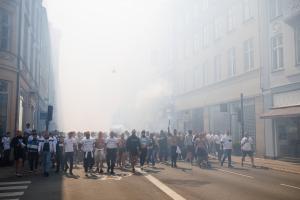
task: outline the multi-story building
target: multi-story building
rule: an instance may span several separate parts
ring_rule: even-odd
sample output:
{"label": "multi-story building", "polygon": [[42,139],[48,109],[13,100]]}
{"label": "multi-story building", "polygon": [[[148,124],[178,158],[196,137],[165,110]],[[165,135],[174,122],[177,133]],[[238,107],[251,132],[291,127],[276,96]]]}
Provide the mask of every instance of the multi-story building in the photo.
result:
{"label": "multi-story building", "polygon": [[0,84],[1,88],[0,97],[0,135],[7,131],[13,131],[17,129],[23,129],[26,122],[32,124],[32,128],[42,130],[44,122],[40,118],[40,112],[46,112],[49,101],[53,91],[49,91],[49,78],[51,75],[52,62],[51,64],[51,54],[47,15],[46,10],[42,5],[42,0],[2,0],[0,3]]}
{"label": "multi-story building", "polygon": [[[281,142],[286,144],[285,148],[289,148],[289,143],[295,143],[293,150],[296,156],[300,156],[299,145],[300,134],[299,127],[299,107],[298,112],[293,114],[293,118],[265,119],[276,117],[272,108],[284,106],[299,105],[299,89],[300,85],[299,72],[297,65],[299,54],[298,50],[299,46],[299,0],[284,1],[280,0],[273,1],[265,0],[228,0],[224,1],[210,0],[195,1],[191,0],[187,2],[178,0],[174,6],[175,20],[173,24],[173,34],[175,45],[173,68],[173,78],[174,104],[176,112],[176,127],[183,131],[190,129],[200,132],[216,132],[223,133],[230,130],[235,144],[239,143],[243,133],[242,129],[255,139],[256,152],[258,156],[277,157],[283,156],[282,151],[290,152],[291,150],[278,150]],[[282,131],[281,124],[285,124],[284,134],[293,135],[285,137],[285,141],[278,140],[278,129]],[[241,93],[243,97],[243,109],[241,109]]]}

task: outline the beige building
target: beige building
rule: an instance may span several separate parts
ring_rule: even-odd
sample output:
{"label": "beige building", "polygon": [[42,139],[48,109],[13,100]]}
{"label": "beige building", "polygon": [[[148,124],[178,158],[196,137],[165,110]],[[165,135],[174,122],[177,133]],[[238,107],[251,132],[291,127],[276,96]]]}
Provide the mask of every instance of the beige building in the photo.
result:
{"label": "beige building", "polygon": [[[299,89],[300,85],[298,61],[299,63],[299,32],[296,24],[300,21],[297,17],[299,10],[299,0],[288,1],[276,0],[272,1],[266,0],[227,0],[223,1],[211,0],[204,0],[200,1],[192,0],[185,2],[178,0],[174,7],[175,13],[180,13],[173,24],[175,46],[173,54],[175,58],[172,64],[174,68],[172,75],[174,92],[174,106],[176,114],[175,127],[182,131],[190,129],[200,132],[224,133],[228,129],[232,134],[236,149],[242,136],[242,122],[244,122],[244,132],[250,134],[255,140],[256,155],[260,156],[273,157],[281,157],[276,151],[278,142],[274,134],[276,130],[271,119],[266,119],[270,108],[275,106],[275,102],[285,102],[285,93],[280,94],[283,89],[278,87],[290,86],[290,101],[287,105],[299,105]],[[294,140],[300,140],[299,125],[293,136]],[[243,105],[244,115],[241,115],[241,94],[243,94]],[[288,50],[282,52],[281,47]]]}
{"label": "beige building", "polygon": [[43,126],[39,116],[40,112],[46,111],[48,104],[49,97],[52,95],[49,91],[49,80],[51,69],[51,52],[49,38],[48,21],[46,11],[42,4],[42,0],[2,0],[0,3],[0,135],[7,131],[13,132],[16,129],[23,130],[25,123],[31,123],[33,128],[41,130]]}

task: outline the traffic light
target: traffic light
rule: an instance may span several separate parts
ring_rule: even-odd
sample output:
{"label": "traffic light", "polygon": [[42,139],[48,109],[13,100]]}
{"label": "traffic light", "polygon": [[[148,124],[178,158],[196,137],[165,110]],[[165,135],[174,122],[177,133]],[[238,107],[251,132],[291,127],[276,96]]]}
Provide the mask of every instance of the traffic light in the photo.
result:
{"label": "traffic light", "polygon": [[47,116],[47,120],[50,121],[52,120],[53,112],[53,106],[51,105],[49,105],[48,108]]}

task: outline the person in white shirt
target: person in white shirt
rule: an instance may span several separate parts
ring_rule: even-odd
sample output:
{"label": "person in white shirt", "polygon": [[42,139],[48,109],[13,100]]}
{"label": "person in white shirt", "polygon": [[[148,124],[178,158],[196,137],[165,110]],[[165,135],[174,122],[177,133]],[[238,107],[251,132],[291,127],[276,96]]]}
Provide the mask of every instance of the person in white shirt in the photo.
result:
{"label": "person in white shirt", "polygon": [[222,154],[223,154],[221,146],[221,135],[220,137],[219,133],[218,133],[214,135],[215,149],[217,152],[219,162],[221,162]]}
{"label": "person in white shirt", "polygon": [[253,150],[253,139],[247,134],[244,135],[246,136],[242,138],[241,143],[242,156],[242,160],[241,165],[243,166],[245,159],[245,158],[248,154],[249,158],[250,156],[252,167],[255,167],[254,163]]}
{"label": "person in white shirt", "polygon": [[74,134],[73,132],[69,132],[68,134],[68,138],[66,138],[64,139],[64,143],[65,157],[64,155],[65,160],[64,162],[65,168],[65,172],[67,171],[68,167],[67,163],[69,160],[69,171],[70,175],[73,175],[72,171],[73,169],[73,163],[74,151],[74,147],[76,143],[76,142],[73,136]]}
{"label": "person in white shirt", "polygon": [[224,155],[222,161],[221,160],[221,165],[222,167],[224,162],[228,157],[228,167],[231,168],[233,167],[231,163],[232,146],[232,139],[230,135],[230,133],[228,130],[225,137],[222,137],[221,142],[223,146],[224,151]]}
{"label": "person in white shirt", "polygon": [[106,151],[107,169],[107,173],[111,172],[111,175],[114,175],[114,169],[117,155],[118,143],[118,139],[113,135],[115,135],[114,132],[110,132],[110,136],[106,139],[105,144],[106,142]]}
{"label": "person in white shirt", "polygon": [[85,132],[85,137],[81,142],[83,152],[84,160],[84,165],[85,175],[88,176],[88,172],[91,172],[92,167],[94,163],[94,154],[95,140],[90,137],[90,132]]}
{"label": "person in white shirt", "polygon": [[3,136],[1,141],[3,146],[3,157],[4,165],[9,165],[10,163],[10,154],[11,150],[10,143],[10,132],[7,132],[5,136]]}

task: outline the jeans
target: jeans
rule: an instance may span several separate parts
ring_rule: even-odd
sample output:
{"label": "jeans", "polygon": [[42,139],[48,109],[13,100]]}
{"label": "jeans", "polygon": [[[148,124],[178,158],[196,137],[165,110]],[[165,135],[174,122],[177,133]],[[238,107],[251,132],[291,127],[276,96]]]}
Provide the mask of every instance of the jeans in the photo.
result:
{"label": "jeans", "polygon": [[42,153],[43,161],[43,165],[44,173],[49,173],[50,168],[51,164],[51,158],[50,160],[51,154],[51,153],[47,151],[45,151]]}
{"label": "jeans", "polygon": [[36,170],[38,166],[38,159],[39,157],[38,152],[29,152],[28,154],[30,169],[32,171],[35,169]]}
{"label": "jeans", "polygon": [[231,157],[232,149],[225,149],[224,152],[224,154],[221,164],[222,166],[224,162],[228,157],[228,166],[231,166]]}
{"label": "jeans", "polygon": [[116,160],[117,154],[117,148],[115,148],[109,149],[108,147],[107,152],[106,158],[107,164],[107,171],[111,170],[112,173],[114,170]]}
{"label": "jeans", "polygon": [[72,173],[73,167],[73,162],[74,152],[66,152],[65,155],[65,161],[64,166],[65,164],[65,171],[67,168],[67,163],[69,160],[70,163],[70,167],[69,165],[70,169],[70,173]]}
{"label": "jeans", "polygon": [[171,146],[171,163],[172,167],[176,167],[177,165],[177,151],[176,153],[177,149],[177,146]]}
{"label": "jeans", "polygon": [[62,152],[58,153],[56,155],[56,163],[57,163],[56,167],[56,171],[59,172],[61,168],[62,172],[64,169],[64,156]]}
{"label": "jeans", "polygon": [[10,154],[11,150],[10,149],[4,150],[3,154],[4,153],[3,157],[4,156],[3,160],[5,165],[9,165],[10,163]]}
{"label": "jeans", "polygon": [[147,161],[148,165],[151,161],[153,167],[155,164],[156,153],[155,149],[151,148],[149,149],[148,150],[148,157]]}
{"label": "jeans", "polygon": [[140,158],[140,162],[141,168],[143,166],[146,160],[147,154],[147,148],[142,148],[141,151]]}
{"label": "jeans", "polygon": [[87,174],[88,170],[91,170],[94,163],[94,159],[92,153],[93,152],[84,152],[84,169]]}

